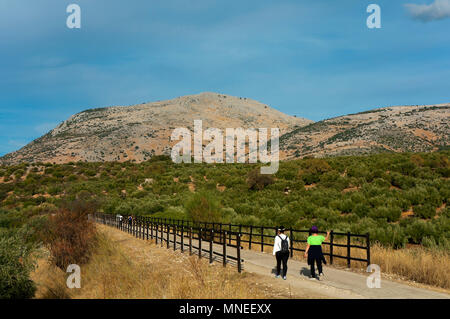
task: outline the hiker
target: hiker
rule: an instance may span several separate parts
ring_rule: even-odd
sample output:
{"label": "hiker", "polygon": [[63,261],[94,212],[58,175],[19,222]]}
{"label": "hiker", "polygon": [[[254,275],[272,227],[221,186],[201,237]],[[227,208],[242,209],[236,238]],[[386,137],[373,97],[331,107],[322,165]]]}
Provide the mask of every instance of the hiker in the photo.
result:
{"label": "hiker", "polygon": [[116,216],[116,220],[118,223],[120,228],[122,226],[123,216],[119,214],[117,214]]}
{"label": "hiker", "polygon": [[128,217],[128,228],[130,232],[132,228],[133,218],[130,214]]}
{"label": "hiker", "polygon": [[277,234],[275,238],[274,244],[273,253],[276,257],[277,264],[276,273],[276,278],[280,278],[281,262],[283,265],[282,279],[286,280],[287,267],[287,263],[289,256],[289,237],[284,234],[285,228],[281,225],[277,230]]}
{"label": "hiker", "polygon": [[[307,239],[307,245],[304,256],[307,258],[308,265],[310,265],[311,275],[310,279],[312,280],[316,279],[319,280],[319,277],[323,275],[322,266],[322,262],[326,263],[322,250],[321,246],[323,242],[328,240],[330,232],[327,232],[327,236],[319,235],[317,226],[312,226],[310,231],[311,235]],[[319,274],[318,278],[315,274],[315,268],[314,263],[316,262]]]}

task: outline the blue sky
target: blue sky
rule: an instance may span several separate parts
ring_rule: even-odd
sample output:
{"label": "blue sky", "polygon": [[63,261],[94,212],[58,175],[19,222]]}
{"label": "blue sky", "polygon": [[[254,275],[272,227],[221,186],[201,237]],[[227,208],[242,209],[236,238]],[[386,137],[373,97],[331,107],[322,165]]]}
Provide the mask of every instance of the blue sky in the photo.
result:
{"label": "blue sky", "polygon": [[[403,1],[325,0],[316,1],[210,0],[119,1],[115,0],[0,0],[0,156],[17,149],[46,132],[73,114],[89,108],[116,105],[129,105],[210,91],[256,99],[286,113],[317,120],[389,105],[450,103],[450,0],[407,0]],[[78,30],[66,28],[66,7],[73,2],[81,6],[83,26]],[[367,29],[367,6],[372,3],[381,5],[382,29]]]}

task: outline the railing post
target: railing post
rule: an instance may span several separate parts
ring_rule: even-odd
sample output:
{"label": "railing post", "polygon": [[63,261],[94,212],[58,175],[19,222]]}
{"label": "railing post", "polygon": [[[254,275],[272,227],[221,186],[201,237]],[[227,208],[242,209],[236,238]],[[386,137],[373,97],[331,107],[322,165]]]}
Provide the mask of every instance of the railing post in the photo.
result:
{"label": "railing post", "polygon": [[330,264],[331,266],[333,263],[333,250],[334,236],[334,232],[335,231],[331,230],[330,235]]}
{"label": "railing post", "polygon": [[231,245],[232,227],[230,222],[229,227],[229,245]]}
{"label": "railing post", "polygon": [[166,229],[167,233],[166,240],[167,238],[167,249],[169,249],[170,245],[170,236],[169,238],[170,230],[170,225],[167,225]]}
{"label": "railing post", "polygon": [[155,244],[158,244],[158,231],[159,225],[160,224],[156,223],[156,227],[155,230],[156,234],[155,239]]}
{"label": "railing post", "polygon": [[201,258],[202,248],[202,228],[200,228],[199,231],[199,240],[198,238],[199,245],[198,254],[199,258]]}
{"label": "railing post", "polygon": [[189,255],[192,255],[192,227],[191,225],[189,232]]}
{"label": "railing post", "polygon": [[351,243],[350,236],[350,232],[348,232],[347,235],[347,267],[350,268],[351,264],[350,253],[351,255],[350,241]]}
{"label": "railing post", "polygon": [[134,234],[137,239],[138,236],[138,222],[139,221],[135,220]]}
{"label": "railing post", "polygon": [[154,226],[153,221],[150,221],[150,229],[151,235],[150,237],[153,241],[153,228]]}
{"label": "railing post", "polygon": [[242,234],[242,225],[239,225],[239,234]]}
{"label": "railing post", "polygon": [[140,240],[141,236],[142,222],[139,218],[137,226],[137,238],[139,238]]}
{"label": "railing post", "polygon": [[253,227],[254,226],[250,225],[249,240],[249,250],[251,250],[252,238]]}
{"label": "railing post", "polygon": [[160,235],[159,240],[160,238],[160,244],[162,248],[163,244],[163,225],[161,222],[160,226],[161,226],[159,231]]}
{"label": "railing post", "polygon": [[242,270],[241,259],[241,233],[237,234],[237,261],[238,271],[240,274]]}
{"label": "railing post", "polygon": [[184,252],[184,226],[182,223],[181,228],[181,252]]}
{"label": "railing post", "polygon": [[226,231],[223,231],[223,235],[222,233],[224,239],[223,242],[223,266],[226,267],[227,261],[227,246],[226,237],[227,239],[226,233],[227,235]]}
{"label": "railing post", "polygon": [[177,234],[177,228],[176,223],[173,227],[174,237],[174,244],[173,249],[175,252],[176,248]]}
{"label": "railing post", "polygon": [[367,265],[368,267],[371,263],[370,258],[371,260],[370,251],[370,236],[368,232],[366,235],[367,254]]}
{"label": "railing post", "polygon": [[212,263],[213,261],[213,251],[214,235],[214,229],[211,229],[210,232],[210,239],[209,256],[209,262]]}
{"label": "railing post", "polygon": [[264,250],[264,228],[265,227],[261,226],[261,252],[265,251]]}
{"label": "railing post", "polygon": [[291,227],[290,229],[290,256],[292,259],[293,255],[293,254],[294,249],[293,251],[294,246],[293,248],[294,244],[293,246],[294,240],[293,231]]}

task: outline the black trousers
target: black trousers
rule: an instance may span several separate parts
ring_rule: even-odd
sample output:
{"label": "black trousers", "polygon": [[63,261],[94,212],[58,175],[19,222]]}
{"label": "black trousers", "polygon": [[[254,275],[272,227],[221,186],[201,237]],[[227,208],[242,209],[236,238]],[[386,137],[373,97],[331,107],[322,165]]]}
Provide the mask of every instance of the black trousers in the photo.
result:
{"label": "black trousers", "polygon": [[322,273],[322,259],[320,258],[312,258],[310,262],[310,265],[311,275],[314,279],[316,277],[315,274],[315,268],[314,263],[316,262],[319,273],[319,274]]}
{"label": "black trousers", "polygon": [[276,255],[277,265],[276,274],[277,276],[280,275],[281,267],[281,262],[283,265],[283,271],[282,275],[283,277],[286,276],[287,271],[288,267],[287,268],[287,263],[289,256],[289,252],[285,252],[277,251],[275,257]]}

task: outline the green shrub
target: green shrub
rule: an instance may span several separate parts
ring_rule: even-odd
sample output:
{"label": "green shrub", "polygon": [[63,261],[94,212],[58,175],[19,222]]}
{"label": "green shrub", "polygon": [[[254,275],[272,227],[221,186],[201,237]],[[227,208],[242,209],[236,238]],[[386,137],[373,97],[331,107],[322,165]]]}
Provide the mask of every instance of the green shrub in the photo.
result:
{"label": "green shrub", "polygon": [[384,224],[383,226],[379,225],[376,228],[369,231],[371,238],[371,240],[380,242],[382,245],[389,246],[396,248],[403,248],[407,240],[404,230],[398,225]]}
{"label": "green shrub", "polygon": [[19,232],[13,233],[9,232],[8,234],[0,234],[0,299],[24,299],[31,298],[34,296],[36,289],[34,282],[30,278],[30,274],[35,265],[31,257],[34,248],[25,242],[23,234]]}
{"label": "green shrub", "polygon": [[423,238],[426,237],[430,237],[436,238],[434,237],[439,237],[439,234],[437,233],[435,228],[432,224],[422,220],[414,220],[413,222],[406,227],[406,234],[409,238],[410,242],[418,244],[422,243]]}
{"label": "green shrub", "polygon": [[367,204],[363,203],[359,203],[355,205],[353,211],[357,216],[362,217],[368,216],[369,212],[371,208]]}
{"label": "green shrub", "polygon": [[196,222],[221,222],[221,206],[219,201],[212,192],[198,192],[191,196],[191,198],[186,202],[185,207],[187,213],[190,219]]}
{"label": "green shrub", "polygon": [[20,212],[13,210],[9,210],[1,208],[0,209],[0,227],[8,229],[21,227],[25,221],[25,216]]}
{"label": "green shrub", "polygon": [[265,188],[267,186],[274,183],[274,180],[272,176],[268,174],[262,174],[260,173],[260,169],[255,169],[251,171],[250,171],[247,176],[247,184],[249,189],[257,190],[261,190]]}
{"label": "green shrub", "polygon": [[401,215],[401,210],[399,207],[391,206],[379,206],[375,208],[370,212],[369,216],[374,218],[378,218],[385,219],[389,222],[393,222],[398,221]]}
{"label": "green shrub", "polygon": [[423,205],[414,206],[413,208],[414,215],[421,218],[428,219],[434,217],[436,214],[436,208],[433,206],[429,204],[425,204]]}
{"label": "green shrub", "polygon": [[154,214],[151,216],[156,217],[165,218],[179,220],[185,220],[187,219],[187,215],[185,210],[184,207],[178,206],[170,206],[162,212]]}

